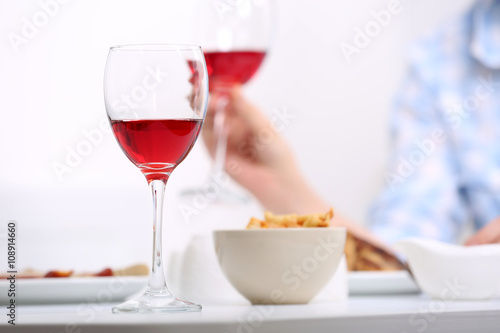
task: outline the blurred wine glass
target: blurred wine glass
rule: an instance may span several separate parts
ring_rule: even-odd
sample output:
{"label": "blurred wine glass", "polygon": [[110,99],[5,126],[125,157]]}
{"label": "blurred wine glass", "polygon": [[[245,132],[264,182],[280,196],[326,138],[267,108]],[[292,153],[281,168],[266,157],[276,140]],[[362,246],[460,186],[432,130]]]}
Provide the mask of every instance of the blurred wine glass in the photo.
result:
{"label": "blurred wine glass", "polygon": [[[227,128],[225,120],[228,93],[233,87],[244,84],[250,80],[258,70],[270,48],[274,23],[272,0],[244,0],[208,1],[202,0],[199,5],[194,41],[202,46],[206,62],[211,96],[218,95],[215,105],[214,124],[215,147],[211,147],[215,152],[209,182],[225,176],[225,167],[227,144]],[[225,187],[218,194],[217,200],[224,202],[235,202],[246,203],[248,199],[246,195]],[[204,192],[202,188],[185,189],[182,193],[182,197],[189,197]]]}

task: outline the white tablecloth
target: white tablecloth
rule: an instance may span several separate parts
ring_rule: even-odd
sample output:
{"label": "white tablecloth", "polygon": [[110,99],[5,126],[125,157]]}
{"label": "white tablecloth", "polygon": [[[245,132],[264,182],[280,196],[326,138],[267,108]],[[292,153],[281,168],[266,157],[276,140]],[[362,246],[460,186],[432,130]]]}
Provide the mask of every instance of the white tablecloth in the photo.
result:
{"label": "white tablecloth", "polygon": [[431,299],[424,295],[411,295],[359,297],[351,297],[346,301],[315,302],[307,305],[265,306],[253,306],[246,304],[211,304],[202,302],[203,312],[195,313],[140,314],[112,314],[110,310],[112,304],[96,304],[91,308],[71,304],[65,305],[46,305],[18,306],[16,327],[7,325],[5,317],[0,324],[0,332],[58,332],[82,333],[87,332],[126,333],[130,332],[151,333],[156,332],[227,333],[258,332],[305,332],[309,333],[318,332],[408,332],[500,332],[500,299],[484,301],[445,301]]}

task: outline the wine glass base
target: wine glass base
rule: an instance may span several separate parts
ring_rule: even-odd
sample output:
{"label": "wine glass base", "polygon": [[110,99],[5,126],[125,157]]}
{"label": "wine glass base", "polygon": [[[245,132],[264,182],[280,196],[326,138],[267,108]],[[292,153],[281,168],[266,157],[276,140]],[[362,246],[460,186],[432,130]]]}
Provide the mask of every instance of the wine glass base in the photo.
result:
{"label": "wine glass base", "polygon": [[113,307],[112,310],[113,313],[157,313],[180,312],[198,312],[202,310],[202,306],[194,303],[176,298],[171,295],[166,296],[160,295],[143,295],[139,297],[128,301]]}

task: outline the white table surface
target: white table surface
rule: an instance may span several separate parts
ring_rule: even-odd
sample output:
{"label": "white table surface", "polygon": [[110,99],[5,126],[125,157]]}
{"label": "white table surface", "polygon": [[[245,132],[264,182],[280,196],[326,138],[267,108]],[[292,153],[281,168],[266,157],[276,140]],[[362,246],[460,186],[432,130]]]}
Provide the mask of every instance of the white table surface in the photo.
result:
{"label": "white table surface", "polygon": [[424,295],[413,295],[358,297],[351,297],[346,301],[317,302],[306,305],[252,306],[245,304],[213,304],[202,302],[203,312],[195,313],[143,314],[112,314],[110,310],[112,304],[88,304],[84,306],[75,304],[18,306],[17,311],[17,326],[7,325],[5,316],[0,324],[0,332],[15,332],[74,333],[97,332],[119,333],[138,332],[142,333],[165,332],[243,333],[264,332],[308,332],[399,332],[500,332],[500,299],[484,301],[450,301],[446,302],[431,299]]}

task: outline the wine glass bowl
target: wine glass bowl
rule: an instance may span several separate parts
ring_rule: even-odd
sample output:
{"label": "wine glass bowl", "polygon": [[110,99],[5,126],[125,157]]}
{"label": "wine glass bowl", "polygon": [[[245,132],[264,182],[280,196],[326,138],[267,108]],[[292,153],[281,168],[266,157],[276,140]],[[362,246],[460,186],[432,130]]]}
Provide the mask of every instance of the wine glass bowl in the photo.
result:
{"label": "wine glass bowl", "polygon": [[152,191],[154,212],[153,227],[153,263],[147,288],[143,295],[113,308],[113,312],[152,312],[201,311],[201,306],[190,302],[178,299],[168,290],[163,269],[162,242],[162,211],[165,186],[175,167],[184,160],[194,145],[199,134],[206,112],[208,92],[208,77],[203,54],[199,46],[181,45],[128,45],[111,47],[106,64],[104,87],[106,110],[116,139],[122,150],[132,163],[137,166],[144,175]]}
{"label": "wine glass bowl", "polygon": [[[190,46],[178,45],[171,47],[167,45],[112,46],[109,53],[105,77],[105,94],[106,108],[114,134],[126,156],[146,175],[148,180],[166,178],[187,155],[194,144],[202,124],[206,107],[207,91],[205,64],[200,49],[195,52]],[[165,150],[165,141],[169,146]]]}
{"label": "wine glass bowl", "polygon": [[199,29],[198,40],[204,51],[210,83],[210,91],[212,92],[247,83],[259,69],[272,42],[274,20],[272,1],[268,0],[264,1],[255,0],[253,1],[239,1],[233,2],[228,6],[218,6],[205,3],[206,8],[202,11],[203,15],[199,19]]}

